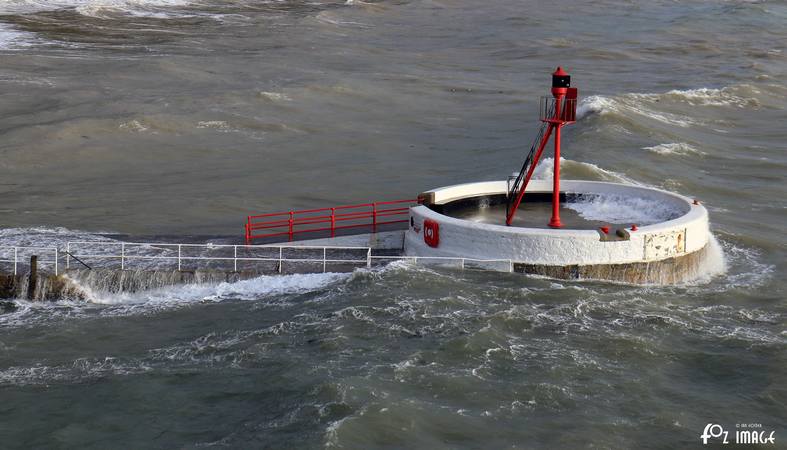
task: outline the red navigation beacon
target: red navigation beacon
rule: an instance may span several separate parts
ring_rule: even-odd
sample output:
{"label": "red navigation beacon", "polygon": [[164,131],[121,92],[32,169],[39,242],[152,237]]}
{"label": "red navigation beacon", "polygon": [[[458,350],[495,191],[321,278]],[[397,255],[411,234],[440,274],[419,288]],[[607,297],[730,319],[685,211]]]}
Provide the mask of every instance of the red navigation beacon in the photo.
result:
{"label": "red navigation beacon", "polygon": [[561,128],[565,125],[576,121],[577,88],[570,88],[571,82],[570,75],[559,66],[552,75],[552,97],[541,97],[540,108],[540,120],[546,124],[547,128],[542,137],[538,146],[533,146],[518,177],[509,190],[508,197],[506,224],[510,225],[524,195],[527,186],[551,133],[554,132],[554,164],[552,210],[552,215],[548,225],[554,228],[563,227],[559,217],[560,197],[560,158]]}

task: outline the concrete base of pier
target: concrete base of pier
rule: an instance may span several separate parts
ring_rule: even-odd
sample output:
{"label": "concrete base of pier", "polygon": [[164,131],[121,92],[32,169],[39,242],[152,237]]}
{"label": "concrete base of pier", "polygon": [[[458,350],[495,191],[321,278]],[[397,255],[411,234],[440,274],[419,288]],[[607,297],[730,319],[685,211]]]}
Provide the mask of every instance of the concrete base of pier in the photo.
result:
{"label": "concrete base of pier", "polygon": [[29,289],[29,274],[0,274],[0,299],[15,299],[19,298],[37,301],[54,300],[66,298],[83,298],[81,289],[65,276],[49,275],[39,275],[34,289]]}

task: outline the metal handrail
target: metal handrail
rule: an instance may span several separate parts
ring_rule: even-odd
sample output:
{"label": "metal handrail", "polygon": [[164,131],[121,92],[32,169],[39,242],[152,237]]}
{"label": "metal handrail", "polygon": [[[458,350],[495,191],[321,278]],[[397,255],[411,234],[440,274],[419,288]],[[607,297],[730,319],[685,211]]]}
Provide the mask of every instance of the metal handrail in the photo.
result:
{"label": "metal handrail", "polygon": [[[252,215],[247,216],[245,227],[245,237],[247,245],[257,239],[267,238],[287,235],[290,242],[296,234],[324,231],[330,231],[332,238],[337,230],[362,227],[372,227],[375,231],[377,226],[382,225],[407,222],[407,219],[379,221],[379,217],[407,216],[410,205],[417,203],[417,199],[410,199],[337,206],[332,207]],[[355,223],[347,225],[337,225],[337,222],[360,221],[370,219],[369,223]],[[329,226],[303,229],[297,229],[305,225],[318,225],[325,224]],[[255,234],[257,230],[271,230],[271,233]],[[344,210],[365,208],[361,211],[337,212]],[[406,203],[406,207],[389,207],[393,205],[400,205]],[[272,219],[261,221],[257,219]]]}
{"label": "metal handrail", "polygon": [[[513,272],[513,262],[508,259],[482,259],[436,256],[382,256],[372,255],[372,247],[345,246],[241,245],[153,243],[142,243],[90,241],[71,241],[67,243],[66,260],[66,268],[70,269],[70,257],[88,258],[110,260],[120,260],[121,270],[126,270],[126,262],[134,260],[167,261],[177,262],[178,270],[182,270],[182,262],[187,261],[233,261],[233,271],[238,271],[238,262],[278,262],[278,272],[282,272],[283,263],[321,263],[323,267],[323,272],[327,272],[327,264],[338,263],[365,264],[367,268],[372,266],[372,262],[376,260],[399,260],[412,261],[416,263],[420,261],[452,261],[458,263],[463,270],[468,263],[506,263],[509,272]],[[98,253],[82,254],[74,252],[72,248],[81,244],[120,246],[120,253]],[[233,256],[183,256],[182,251],[183,247],[194,248],[201,248],[206,250],[221,249],[233,249]],[[150,248],[162,247],[177,250],[177,255],[148,255],[128,254],[129,249],[135,250],[135,246]],[[279,255],[266,257],[238,256],[238,249],[277,250]],[[364,251],[365,255],[364,259],[330,258],[328,252],[337,250],[352,251]],[[289,257],[283,250],[322,250],[317,257]]]}
{"label": "metal handrail", "polygon": [[[70,270],[70,258],[120,260],[120,270],[126,270],[127,261],[176,261],[178,270],[182,270],[183,262],[190,261],[233,261],[233,271],[238,270],[238,262],[259,261],[278,262],[280,267],[283,262],[322,262],[325,267],[329,263],[367,263],[368,258],[362,260],[358,259],[350,259],[328,258],[327,252],[339,250],[346,251],[363,251],[369,253],[369,247],[349,246],[308,246],[250,245],[151,243],[101,241],[68,241],[67,245],[66,258],[66,268]],[[78,253],[72,249],[80,245],[95,245],[120,246],[120,253]],[[232,249],[232,256],[189,256],[183,255],[183,247],[188,248],[196,248],[208,251],[220,249]],[[322,250],[322,259],[290,257],[284,254],[283,250]],[[238,249],[267,250],[278,251],[278,257],[265,257],[243,256],[238,254]],[[149,255],[129,254],[129,252],[141,249],[166,250],[178,251],[176,255]]]}
{"label": "metal handrail", "polygon": [[508,216],[511,200],[518,195],[523,186],[525,175],[534,161],[533,161],[535,153],[542,139],[548,124],[543,122],[531,145],[530,149],[519,173],[515,179],[513,185],[510,184],[510,176],[509,179],[509,185],[507,186],[506,209],[506,216]]}
{"label": "metal handrail", "polygon": [[19,264],[24,262],[20,257],[20,250],[29,255],[36,254],[42,251],[51,252],[54,256],[51,261],[44,259],[38,261],[38,264],[43,265],[51,264],[54,269],[54,274],[58,276],[59,270],[59,258],[58,249],[55,247],[33,246],[0,246],[0,250],[4,249],[9,250],[13,250],[14,254],[13,259],[0,259],[0,263],[13,263],[13,275],[18,275]]}

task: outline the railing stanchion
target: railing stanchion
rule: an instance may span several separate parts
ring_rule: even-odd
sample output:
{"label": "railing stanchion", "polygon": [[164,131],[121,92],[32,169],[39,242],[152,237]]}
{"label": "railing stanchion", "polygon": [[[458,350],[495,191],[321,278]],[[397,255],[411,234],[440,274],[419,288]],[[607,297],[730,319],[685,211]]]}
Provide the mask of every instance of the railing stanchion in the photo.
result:
{"label": "railing stanchion", "polygon": [[513,263],[513,261],[509,259],[509,272],[512,273],[514,272]]}
{"label": "railing stanchion", "polygon": [[14,247],[14,275],[17,275],[18,248],[16,247]]}
{"label": "railing stanchion", "polygon": [[377,228],[377,204],[375,201],[372,205],[373,209],[373,231],[376,232]]}
{"label": "railing stanchion", "polygon": [[460,266],[463,271],[465,268],[465,260],[466,259],[462,258],[460,260]]}
{"label": "railing stanchion", "polygon": [[58,262],[59,256],[57,247],[55,247],[54,252],[55,261],[54,266],[54,272],[55,276],[58,276],[58,266],[59,260]]}
{"label": "railing stanchion", "polygon": [[331,208],[331,237],[334,237],[335,235],[335,208]]}
{"label": "railing stanchion", "polygon": [[371,255],[371,246],[367,251],[367,268],[371,268],[371,264],[372,260]]}
{"label": "railing stanchion", "polygon": [[71,246],[71,242],[67,242],[66,264],[66,270],[68,271],[70,268],[70,262]]}
{"label": "railing stanchion", "polygon": [[281,275],[282,272],[283,260],[283,249],[280,245],[279,250],[279,258],[278,271]]}
{"label": "railing stanchion", "polygon": [[178,266],[178,271],[181,271],[181,255],[182,253],[181,244],[178,244],[177,248],[178,252],[177,260]]}
{"label": "railing stanchion", "polygon": [[238,252],[237,245],[234,245],[234,272],[238,272],[237,261],[238,256]]}
{"label": "railing stanchion", "polygon": [[121,246],[121,271],[125,270],[125,243],[122,243]]}
{"label": "railing stanchion", "polygon": [[323,273],[326,273],[327,265],[327,247],[323,247]]}
{"label": "railing stanchion", "polygon": [[293,240],[294,229],[293,231],[294,225],[294,212],[290,210],[289,215],[289,232],[288,230],[289,238],[289,242]]}

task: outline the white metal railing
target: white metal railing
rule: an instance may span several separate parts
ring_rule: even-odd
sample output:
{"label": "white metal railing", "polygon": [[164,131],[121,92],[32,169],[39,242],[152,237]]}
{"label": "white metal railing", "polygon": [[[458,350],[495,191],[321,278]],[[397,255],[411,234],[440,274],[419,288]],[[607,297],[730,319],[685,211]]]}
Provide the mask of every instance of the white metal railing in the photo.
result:
{"label": "white metal railing", "polygon": [[[67,243],[65,258],[66,269],[72,269],[72,258],[82,264],[98,261],[103,268],[127,270],[132,264],[148,262],[146,269],[176,268],[180,271],[189,263],[200,262],[225,264],[224,270],[228,270],[230,262],[235,273],[245,263],[275,262],[277,271],[281,274],[285,263],[305,263],[322,264],[322,272],[327,272],[330,264],[351,264],[371,268],[374,262],[380,262],[401,260],[415,263],[452,264],[461,269],[498,265],[499,269],[486,269],[513,273],[513,261],[506,259],[481,259],[450,257],[399,256],[373,256],[371,247],[333,246],[226,245],[207,244],[133,243],[129,242],[89,241],[72,241]],[[86,252],[90,248],[94,249]]]}
{"label": "white metal railing", "polygon": [[[309,246],[236,245],[147,243],[92,241],[71,241],[66,244],[66,269],[71,269],[74,259],[84,264],[98,260],[110,263],[110,267],[120,265],[120,270],[126,270],[133,262],[149,262],[147,268],[160,270],[162,265],[183,270],[185,264],[196,262],[232,263],[232,271],[238,271],[240,262],[276,262],[280,273],[285,263],[322,263],[323,271],[327,271],[327,265],[337,263],[368,264],[371,251],[369,247]],[[343,256],[329,257],[329,251],[333,253],[363,253],[363,259],[350,258]],[[284,253],[289,250],[291,252],[312,252],[305,257],[293,256]],[[80,251],[79,248],[85,246],[94,248],[88,252]],[[248,252],[257,253],[257,256],[249,256]],[[264,256],[259,256],[260,252],[269,254]],[[101,247],[98,252],[94,247]],[[209,254],[216,251],[220,254]],[[241,251],[248,254],[242,256]]]}
{"label": "white metal railing", "polygon": [[29,264],[30,257],[34,255],[39,257],[38,262],[39,267],[45,267],[50,266],[55,275],[58,275],[59,269],[59,255],[57,247],[26,246],[0,246],[0,264],[7,264],[12,265],[13,274],[17,275],[22,267]]}

